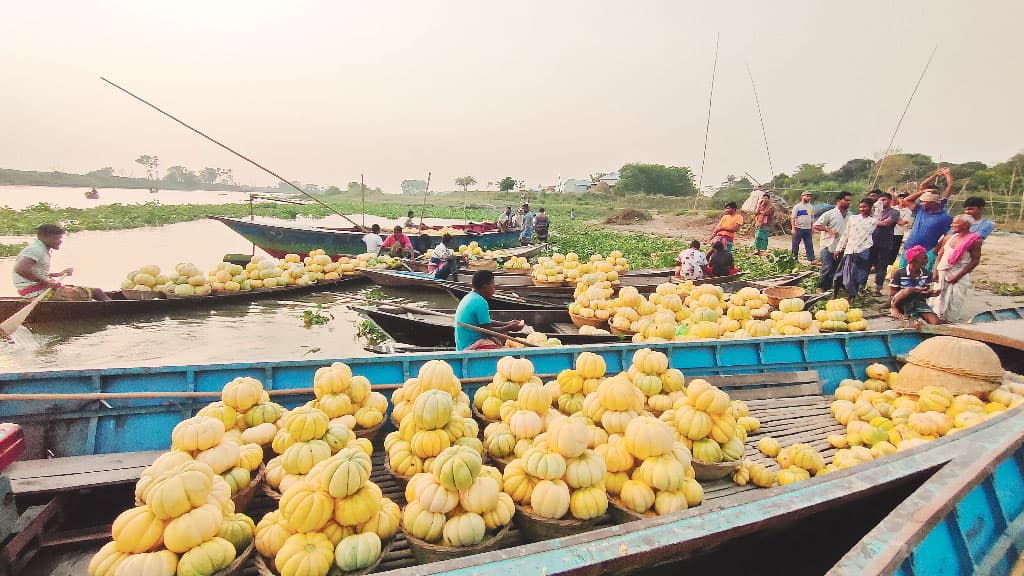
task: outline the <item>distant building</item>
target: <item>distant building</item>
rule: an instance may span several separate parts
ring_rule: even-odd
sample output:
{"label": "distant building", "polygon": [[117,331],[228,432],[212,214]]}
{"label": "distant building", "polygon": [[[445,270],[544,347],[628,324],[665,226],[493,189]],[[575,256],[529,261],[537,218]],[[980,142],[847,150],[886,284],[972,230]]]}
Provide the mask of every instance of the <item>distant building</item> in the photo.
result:
{"label": "distant building", "polygon": [[602,182],[607,184],[608,186],[613,187],[617,184],[620,179],[620,175],[618,171],[616,171],[607,174],[601,177],[597,182]]}
{"label": "distant building", "polygon": [[562,185],[562,191],[565,193],[582,193],[589,189],[594,184],[590,179],[567,179]]}

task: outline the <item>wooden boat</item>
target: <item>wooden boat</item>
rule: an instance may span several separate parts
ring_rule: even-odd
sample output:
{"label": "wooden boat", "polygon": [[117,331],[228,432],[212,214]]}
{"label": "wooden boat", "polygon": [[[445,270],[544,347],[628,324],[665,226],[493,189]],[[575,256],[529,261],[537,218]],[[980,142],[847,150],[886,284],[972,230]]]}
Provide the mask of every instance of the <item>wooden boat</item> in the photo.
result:
{"label": "wooden boat", "polygon": [[[504,254],[501,259],[506,259],[513,256],[517,257],[528,258],[535,256],[548,247],[548,244],[536,244],[502,249]],[[427,259],[403,259],[403,263],[411,270],[415,272],[426,272],[427,268]],[[504,270],[499,269],[495,271],[496,276],[504,274]]]}
{"label": "wooden boat", "polygon": [[[763,489],[735,486],[726,479],[706,483],[704,504],[677,514],[605,526],[575,535],[528,543],[517,530],[509,533],[510,548],[433,563],[419,564],[399,540],[378,568],[409,574],[461,573],[610,574],[654,570],[664,574],[692,570],[731,574],[765,569],[765,558],[787,549],[786,572],[802,573],[875,574],[1007,573],[1024,543],[1024,483],[1021,470],[1024,459],[1024,407],[1018,407],[958,433],[872,462],[786,486]],[[172,404],[157,398],[111,398],[100,404],[90,399],[36,401],[17,399],[0,402],[0,419],[17,421],[26,433],[26,458],[45,458],[15,463],[4,475],[19,507],[34,503],[54,515],[50,502],[75,502],[75,532],[61,531],[56,521],[34,542],[47,549],[39,568],[28,567],[22,575],[47,574],[53,560],[63,554],[85,559],[109,537],[109,527],[83,531],[84,522],[106,522],[131,503],[133,481],[156,454],[145,450],[165,450],[172,426],[213,398],[225,382],[237,376],[260,377],[277,400],[291,407],[308,400],[314,371],[326,361],[289,362],[30,372],[0,375],[0,394],[45,390],[72,393],[159,391],[177,396]],[[829,456],[827,434],[840,430],[829,412],[830,397],[841,379],[861,375],[868,364],[881,361],[895,368],[898,357],[929,336],[909,329],[753,340],[669,343],[654,345],[690,377],[711,377],[735,398],[744,399],[762,423],[762,430],[748,438],[747,456],[760,459],[754,447],[762,432],[786,442],[806,441]],[[489,380],[506,349],[465,354],[445,353],[345,359],[356,374],[366,375],[386,395],[430,359],[449,360],[469,395]],[[618,344],[599,348],[561,347],[516,350],[516,354],[531,359],[539,372],[549,375],[569,366],[583,350],[600,353],[611,372],[620,371],[640,345]],[[375,451],[373,480],[401,504],[402,490],[382,473],[381,451]],[[90,499],[68,500],[66,496],[89,489]],[[270,504],[254,500],[250,511],[266,511]],[[75,549],[55,548],[73,542]],[[48,450],[58,458],[45,460]],[[1008,332],[1020,329],[1002,324]]]}
{"label": "wooden boat", "polygon": [[[365,281],[364,276],[356,275],[332,281],[324,281],[308,286],[293,286],[270,289],[261,289],[244,292],[225,292],[203,296],[183,298],[156,298],[144,300],[127,299],[122,291],[107,291],[110,301],[41,301],[27,320],[28,324],[98,318],[119,318],[152,314],[160,314],[180,310],[202,309],[266,299],[277,299],[312,293],[348,289],[354,284]],[[0,297],[0,319],[6,318],[28,304],[31,300],[17,297]]]}
{"label": "wooden boat", "polygon": [[1024,307],[1018,307],[1014,308],[1005,308],[985,311],[974,316],[969,323],[974,323],[991,322],[999,320],[1007,320],[1024,318]]}
{"label": "wooden boat", "polygon": [[[352,307],[352,309],[368,317],[396,341],[403,344],[421,347],[450,348],[454,347],[454,329],[453,318],[454,310],[436,310],[446,316],[406,311],[400,307],[377,306],[379,307]],[[491,310],[491,319],[498,322],[522,319],[536,331],[541,332],[552,338],[557,338],[564,344],[584,344],[617,343],[625,341],[625,337],[614,335],[581,335],[572,323],[566,309],[559,310]]]}
{"label": "wooden boat", "polygon": [[[280,258],[291,252],[304,256],[311,250],[321,248],[328,254],[334,256],[360,254],[366,252],[362,238],[366,233],[356,228],[318,228],[285,226],[260,223],[234,218],[212,217],[276,258]],[[482,248],[495,248],[517,245],[519,232],[499,232],[494,222],[485,224],[453,225],[447,227],[455,231],[453,235],[454,248],[475,241]],[[431,237],[432,246],[440,241],[440,227],[428,227],[434,233]]]}

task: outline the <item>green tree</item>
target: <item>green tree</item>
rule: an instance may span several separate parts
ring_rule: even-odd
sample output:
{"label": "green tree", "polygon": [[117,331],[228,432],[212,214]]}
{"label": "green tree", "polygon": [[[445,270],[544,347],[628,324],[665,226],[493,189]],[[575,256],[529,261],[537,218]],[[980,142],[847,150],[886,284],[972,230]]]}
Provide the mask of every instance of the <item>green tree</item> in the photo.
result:
{"label": "green tree", "polygon": [[147,178],[151,180],[156,180],[159,172],[159,160],[157,156],[153,155],[142,155],[134,161],[147,168]]}
{"label": "green tree", "polygon": [[464,192],[468,191],[468,187],[476,184],[477,182],[474,177],[470,176],[463,176],[455,179],[455,185],[462,187]]}
{"label": "green tree", "polygon": [[850,159],[837,170],[829,174],[829,179],[839,182],[851,182],[857,180],[869,180],[871,171],[875,164],[874,160],[866,159]]}
{"label": "green tree", "polygon": [[342,190],[340,189],[336,186],[332,185],[325,189],[323,191],[324,194],[333,195],[342,193]]}
{"label": "green tree", "polygon": [[167,173],[164,179],[166,182],[188,185],[194,185],[200,183],[195,173],[183,166],[173,166],[167,169]]}
{"label": "green tree", "polygon": [[219,175],[219,170],[216,168],[208,167],[204,167],[197,175],[199,181],[205,184],[213,184],[217,182]]}
{"label": "green tree", "polygon": [[401,187],[403,194],[414,195],[425,192],[427,188],[427,183],[425,180],[413,179],[407,179],[401,181]]}
{"label": "green tree", "polygon": [[791,179],[799,184],[807,185],[811,185],[823,182],[828,178],[823,169],[824,164],[819,164],[805,163],[798,166]]}
{"label": "green tree", "polygon": [[655,195],[680,196],[690,196],[698,194],[689,168],[685,167],[666,166],[658,164],[649,164],[631,163],[623,166],[619,171],[620,178],[615,187],[616,191],[621,194],[632,194],[643,193]]}
{"label": "green tree", "polygon": [[99,177],[104,178],[112,178],[114,175],[114,169],[111,167],[105,167],[100,169],[88,172],[87,176]]}
{"label": "green tree", "polygon": [[499,191],[505,192],[514,190],[516,185],[516,181],[512,177],[506,176],[501,179],[499,183]]}
{"label": "green tree", "polygon": [[716,200],[733,201],[740,203],[746,200],[753,188],[753,183],[746,177],[739,178],[734,175],[729,175],[717,188],[714,195]]}

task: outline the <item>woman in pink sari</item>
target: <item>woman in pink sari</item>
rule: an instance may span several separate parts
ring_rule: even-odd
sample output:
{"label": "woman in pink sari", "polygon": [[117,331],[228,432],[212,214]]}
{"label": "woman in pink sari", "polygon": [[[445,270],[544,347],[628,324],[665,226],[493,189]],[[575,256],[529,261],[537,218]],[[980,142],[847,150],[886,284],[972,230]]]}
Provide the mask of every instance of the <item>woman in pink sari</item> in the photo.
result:
{"label": "woman in pink sari", "polygon": [[937,315],[949,322],[962,322],[969,319],[969,314],[966,314],[967,302],[971,292],[970,272],[979,264],[983,240],[979,234],[970,231],[971,221],[962,214],[954,218],[951,228],[952,233],[948,235],[939,250],[936,260],[936,270],[939,286],[939,294],[933,299],[932,306]]}

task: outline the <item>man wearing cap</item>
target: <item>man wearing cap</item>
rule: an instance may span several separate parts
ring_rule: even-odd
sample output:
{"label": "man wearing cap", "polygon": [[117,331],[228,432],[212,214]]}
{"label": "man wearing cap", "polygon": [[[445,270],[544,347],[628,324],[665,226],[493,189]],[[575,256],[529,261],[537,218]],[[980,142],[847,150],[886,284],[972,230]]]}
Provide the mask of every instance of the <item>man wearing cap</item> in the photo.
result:
{"label": "man wearing cap", "polygon": [[[916,202],[913,207],[914,223],[905,240],[905,245],[908,249],[915,246],[922,246],[928,251],[928,268],[932,270],[935,259],[935,248],[939,241],[949,229],[953,219],[951,215],[944,209],[953,189],[953,179],[950,168],[941,168],[920,184],[919,190],[908,196],[907,201],[912,203]],[[940,175],[945,177],[946,187],[941,196],[931,186]],[[905,258],[901,260],[901,265],[905,264]]]}
{"label": "man wearing cap", "polygon": [[906,251],[907,266],[899,269],[893,273],[890,284],[891,301],[890,306],[890,313],[894,318],[906,320],[919,321],[929,324],[938,324],[943,322],[928,304],[927,298],[938,295],[938,291],[932,291],[932,275],[927,266],[927,252],[922,246],[914,246]]}
{"label": "man wearing cap", "polygon": [[813,245],[813,215],[814,209],[812,203],[813,198],[811,192],[805,191],[801,197],[801,201],[793,207],[791,217],[792,242],[791,247],[794,258],[798,257],[801,241],[805,249],[806,259],[811,262],[815,261]]}

